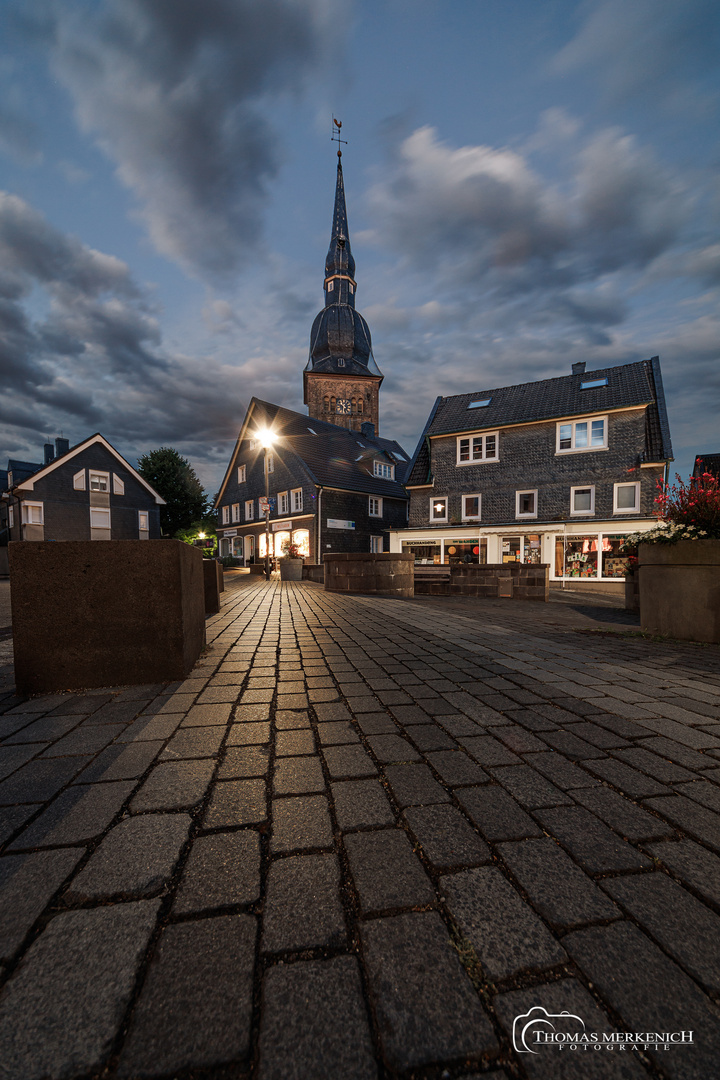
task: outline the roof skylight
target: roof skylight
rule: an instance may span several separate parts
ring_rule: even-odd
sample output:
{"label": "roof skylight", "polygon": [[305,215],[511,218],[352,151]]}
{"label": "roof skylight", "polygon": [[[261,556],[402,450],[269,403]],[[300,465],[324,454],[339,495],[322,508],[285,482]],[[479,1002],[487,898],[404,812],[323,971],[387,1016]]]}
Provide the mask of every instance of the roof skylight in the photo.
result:
{"label": "roof skylight", "polygon": [[488,406],[491,402],[492,398],[488,398],[470,402],[468,405],[468,409],[471,409]]}
{"label": "roof skylight", "polygon": [[601,387],[608,385],[608,379],[609,378],[605,377],[600,379],[582,382],[580,388],[582,390]]}

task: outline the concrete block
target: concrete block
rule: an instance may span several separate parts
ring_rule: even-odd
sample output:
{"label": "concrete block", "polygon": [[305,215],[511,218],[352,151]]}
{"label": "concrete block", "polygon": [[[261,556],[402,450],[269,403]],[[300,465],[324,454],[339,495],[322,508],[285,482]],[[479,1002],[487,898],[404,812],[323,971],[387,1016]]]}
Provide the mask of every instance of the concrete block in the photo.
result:
{"label": "concrete block", "polygon": [[88,687],[166,682],[185,678],[200,654],[205,638],[205,621],[202,557],[199,550],[175,540],[119,541],[14,542],[9,546],[16,683],[19,693],[28,694]]}
{"label": "concrete block", "polygon": [[224,590],[221,565],[214,559],[203,559],[202,564],[204,584],[205,615],[216,614],[220,609],[219,593]]}
{"label": "concrete block", "polygon": [[388,553],[327,553],[324,558],[326,570],[325,591],[398,596],[414,596],[414,556],[410,554]]}
{"label": "concrete block", "polygon": [[679,541],[675,544],[641,544],[638,550],[640,614],[642,629],[653,633],[666,634],[677,639],[719,643],[720,639],[720,539]]}

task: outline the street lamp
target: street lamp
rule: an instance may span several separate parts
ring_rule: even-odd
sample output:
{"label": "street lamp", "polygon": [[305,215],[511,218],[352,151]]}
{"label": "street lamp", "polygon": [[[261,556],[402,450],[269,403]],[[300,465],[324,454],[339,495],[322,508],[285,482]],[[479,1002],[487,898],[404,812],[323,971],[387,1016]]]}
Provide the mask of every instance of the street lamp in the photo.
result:
{"label": "street lamp", "polygon": [[270,512],[269,493],[268,452],[273,447],[275,439],[274,433],[270,429],[266,428],[258,431],[258,438],[264,450],[265,505],[266,543],[265,568],[265,577],[268,582],[270,578],[269,541],[270,532],[269,527]]}

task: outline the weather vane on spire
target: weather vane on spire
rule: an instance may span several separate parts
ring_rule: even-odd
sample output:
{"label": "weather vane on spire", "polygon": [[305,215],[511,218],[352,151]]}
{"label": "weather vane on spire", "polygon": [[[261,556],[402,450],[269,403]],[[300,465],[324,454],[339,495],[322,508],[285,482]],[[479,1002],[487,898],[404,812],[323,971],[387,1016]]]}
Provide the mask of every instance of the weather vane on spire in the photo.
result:
{"label": "weather vane on spire", "polygon": [[332,124],[333,124],[331,137],[331,141],[337,142],[339,147],[337,154],[340,159],[342,156],[342,151],[339,144],[343,144],[347,145],[347,141],[341,138],[342,121],[338,120],[333,115]]}

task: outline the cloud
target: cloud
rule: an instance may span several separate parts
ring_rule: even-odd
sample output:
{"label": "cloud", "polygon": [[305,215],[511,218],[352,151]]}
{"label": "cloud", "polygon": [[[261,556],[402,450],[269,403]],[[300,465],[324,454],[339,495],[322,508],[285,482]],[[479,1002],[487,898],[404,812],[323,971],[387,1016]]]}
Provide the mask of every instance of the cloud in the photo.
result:
{"label": "cloud", "polygon": [[269,181],[277,174],[279,164],[274,129],[267,116],[284,96],[300,93],[308,76],[322,64],[328,44],[343,23],[337,5],[325,0],[106,0],[93,6],[72,1],[54,9],[54,18],[48,25],[55,69],[73,97],[80,126],[95,137],[108,156],[116,163],[119,177],[137,196],[149,233],[158,251],[200,276],[223,280],[257,256]]}

